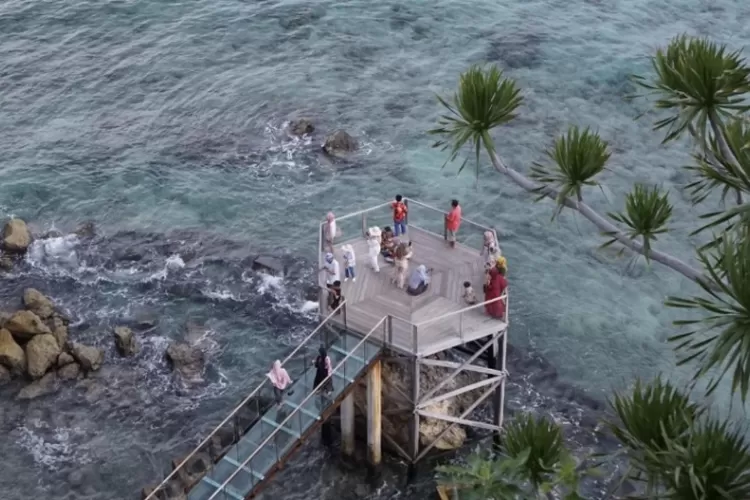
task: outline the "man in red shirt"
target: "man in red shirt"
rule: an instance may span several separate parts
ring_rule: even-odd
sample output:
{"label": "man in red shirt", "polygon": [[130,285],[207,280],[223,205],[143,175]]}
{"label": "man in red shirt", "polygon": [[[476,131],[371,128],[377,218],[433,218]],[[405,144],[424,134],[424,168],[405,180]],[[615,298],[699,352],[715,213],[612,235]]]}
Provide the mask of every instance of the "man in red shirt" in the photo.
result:
{"label": "man in red shirt", "polygon": [[394,229],[394,236],[398,237],[401,234],[406,234],[406,218],[408,210],[407,206],[403,201],[403,196],[397,193],[395,200],[392,204]]}
{"label": "man in red shirt", "polygon": [[447,239],[451,248],[455,248],[456,240],[456,234],[460,226],[462,212],[458,200],[453,199],[451,203],[452,208],[449,213],[445,217],[445,223]]}

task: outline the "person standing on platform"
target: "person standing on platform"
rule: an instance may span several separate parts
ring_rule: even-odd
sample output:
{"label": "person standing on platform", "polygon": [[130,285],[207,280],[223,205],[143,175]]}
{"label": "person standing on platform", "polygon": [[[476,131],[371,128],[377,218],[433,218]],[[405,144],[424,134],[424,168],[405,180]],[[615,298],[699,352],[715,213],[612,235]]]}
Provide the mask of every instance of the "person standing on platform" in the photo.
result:
{"label": "person standing on platform", "polygon": [[340,266],[338,262],[334,257],[333,253],[327,252],[324,259],[325,261],[320,273],[326,273],[326,285],[329,289],[333,284],[333,283],[340,280]]}
{"label": "person standing on platform", "polygon": [[342,250],[345,267],[345,283],[350,278],[352,279],[352,283],[356,281],[355,267],[356,263],[356,258],[355,253],[353,247],[349,244],[344,244],[341,249]]}
{"label": "person standing on platform", "polygon": [[326,217],[326,222],[323,229],[324,235],[324,241],[325,249],[333,253],[334,245],[334,239],[340,236],[340,230],[338,229],[334,213],[333,212],[329,212]]}
{"label": "person standing on platform", "polygon": [[456,235],[461,223],[462,211],[458,201],[459,200],[453,199],[451,203],[452,207],[450,211],[445,217],[446,236],[451,248],[455,248],[456,240]]}
{"label": "person standing on platform", "polygon": [[506,305],[504,299],[494,300],[502,296],[508,285],[506,277],[507,269],[507,260],[503,257],[499,257],[494,267],[489,272],[487,278],[487,282],[484,287],[485,297],[485,302],[490,302],[485,304],[486,313],[493,318],[502,319],[505,317]]}
{"label": "person standing on platform", "polygon": [[332,362],[324,347],[320,347],[319,354],[314,362],[314,366],[316,370],[314,381],[314,388],[317,388],[325,381],[324,385],[319,389],[325,394],[330,394],[333,390],[333,386],[332,379],[327,377],[332,374]]}
{"label": "person standing on platform", "polygon": [[273,387],[276,404],[281,405],[283,398],[283,392],[292,382],[287,370],[283,368],[280,361],[276,360],[273,364],[271,371],[267,373],[267,376],[270,380]]}
{"label": "person standing on platform", "polygon": [[397,194],[393,203],[391,204],[393,211],[394,234],[397,238],[400,234],[406,235],[406,220],[408,209],[406,205],[403,201],[403,195]]}

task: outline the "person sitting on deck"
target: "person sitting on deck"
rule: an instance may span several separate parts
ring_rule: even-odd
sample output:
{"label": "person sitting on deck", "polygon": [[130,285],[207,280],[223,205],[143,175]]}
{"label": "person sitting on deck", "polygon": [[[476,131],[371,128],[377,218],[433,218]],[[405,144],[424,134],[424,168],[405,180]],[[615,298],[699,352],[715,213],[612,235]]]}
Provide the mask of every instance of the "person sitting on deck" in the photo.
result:
{"label": "person sitting on deck", "polygon": [[314,362],[314,366],[316,370],[313,386],[315,389],[325,381],[325,384],[319,389],[326,394],[333,392],[333,382],[331,378],[326,379],[332,372],[332,365],[330,357],[327,354],[325,347],[320,347],[318,355]]}
{"label": "person sitting on deck", "polygon": [[387,225],[383,230],[381,236],[381,252],[386,262],[393,263],[395,246],[396,246],[396,242],[394,239],[394,235],[392,229]]}
{"label": "person sitting on deck", "polygon": [[[485,297],[485,302],[500,298],[507,288],[508,284],[505,276],[507,271],[507,261],[503,256],[496,261],[496,265],[489,271],[487,278],[487,282],[484,287]],[[499,299],[485,305],[485,310],[489,316],[499,319],[504,319],[506,307],[504,299]]]}
{"label": "person sitting on deck", "polygon": [[271,371],[267,373],[267,377],[270,379],[273,387],[276,404],[281,405],[283,398],[283,391],[293,382],[286,369],[283,368],[280,361],[276,360],[273,364]]}
{"label": "person sitting on deck", "polygon": [[428,288],[430,281],[429,271],[425,265],[421,265],[413,271],[409,279],[407,290],[408,295],[417,296],[425,292]]}
{"label": "person sitting on deck", "polygon": [[334,311],[339,307],[343,300],[343,297],[341,289],[341,283],[338,279],[337,281],[333,282],[328,289],[328,306],[330,311]]}

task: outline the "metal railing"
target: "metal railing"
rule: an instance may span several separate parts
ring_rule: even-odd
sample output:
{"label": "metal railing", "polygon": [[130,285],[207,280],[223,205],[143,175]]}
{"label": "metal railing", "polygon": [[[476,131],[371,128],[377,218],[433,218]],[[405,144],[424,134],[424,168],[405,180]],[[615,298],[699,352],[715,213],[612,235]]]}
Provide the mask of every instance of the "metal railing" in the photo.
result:
{"label": "metal railing", "polygon": [[[262,381],[239,405],[234,408],[226,418],[189,453],[144,500],[156,500],[158,494],[180,471],[184,466],[210,442],[211,438],[216,435],[251,402],[254,398],[260,394],[263,388],[268,386],[269,382],[268,378],[264,376]],[[314,337],[319,334],[323,327],[327,325],[330,320],[341,311],[345,310],[345,300],[333,311],[282,361],[282,367],[299,353],[308,343]]]}
{"label": "metal railing", "polygon": [[213,500],[218,494],[223,493],[226,487],[240,471],[246,470],[248,463],[268,444],[270,440],[276,436],[295,414],[301,414],[306,403],[317,394],[319,390],[323,387],[357,350],[372,336],[377,329],[383,326],[383,342],[387,337],[387,331],[388,323],[385,316],[363,337],[355,347],[351,349],[341,361],[331,371],[325,379],[317,385],[303,401],[280,423],[276,427],[266,439],[256,447],[256,448],[216,490],[207,500]]}

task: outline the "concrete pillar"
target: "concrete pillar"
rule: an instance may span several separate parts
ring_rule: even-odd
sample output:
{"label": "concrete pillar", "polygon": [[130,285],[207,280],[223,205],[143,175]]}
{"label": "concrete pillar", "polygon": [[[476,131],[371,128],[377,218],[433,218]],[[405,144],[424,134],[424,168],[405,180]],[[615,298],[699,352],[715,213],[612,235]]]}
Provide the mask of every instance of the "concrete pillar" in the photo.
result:
{"label": "concrete pillar", "polygon": [[419,455],[419,434],[420,420],[419,415],[416,411],[416,407],[420,398],[420,367],[418,358],[416,356],[413,360],[412,369],[412,388],[413,412],[410,421],[410,442],[409,444],[410,448],[409,452],[413,463],[415,463],[418,455]]}
{"label": "concrete pillar", "polygon": [[371,467],[378,468],[381,464],[381,406],[382,391],[381,370],[381,361],[377,360],[371,367],[367,375],[367,431],[368,453],[368,462]]}
{"label": "concrete pillar", "polygon": [[345,456],[353,456],[355,449],[355,416],[354,395],[352,390],[344,399],[341,404],[340,409],[341,438],[342,442],[342,454]]}

